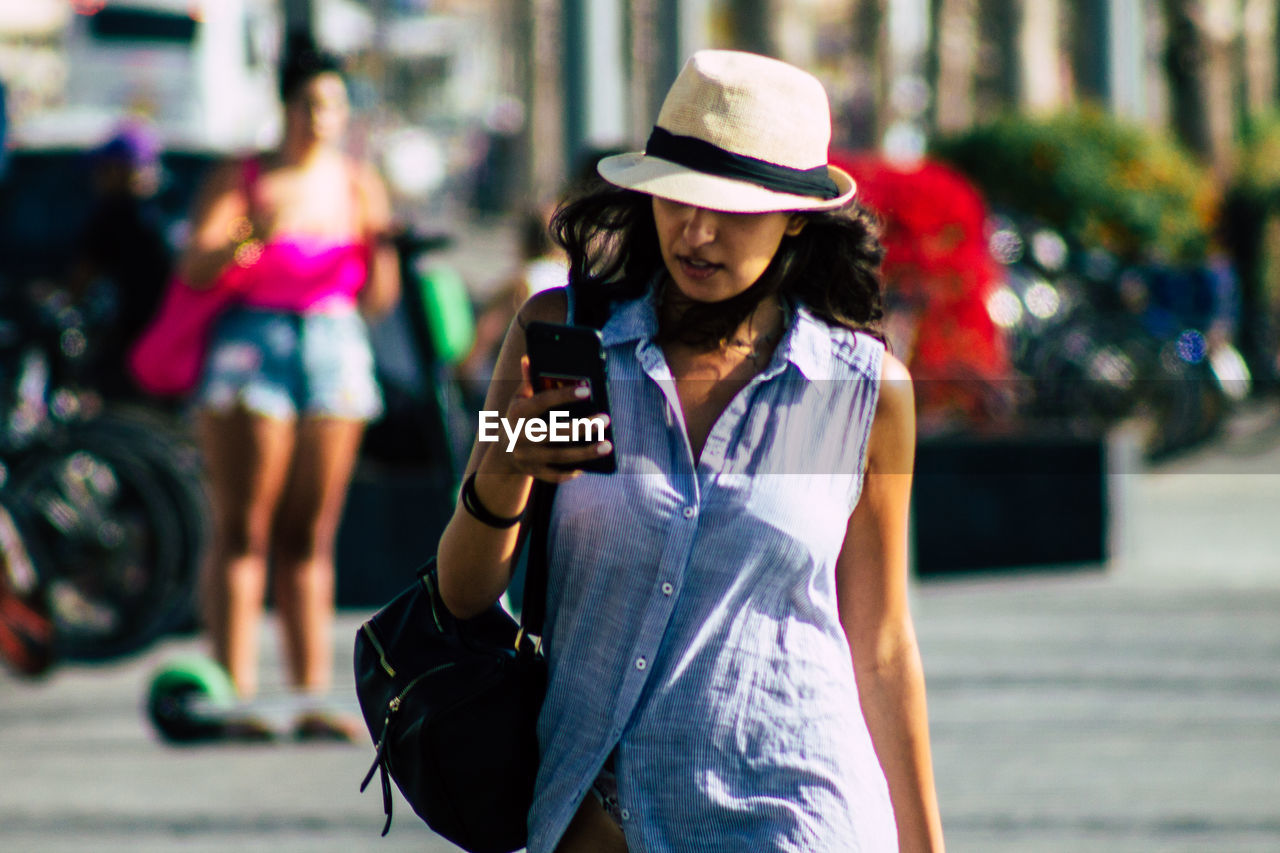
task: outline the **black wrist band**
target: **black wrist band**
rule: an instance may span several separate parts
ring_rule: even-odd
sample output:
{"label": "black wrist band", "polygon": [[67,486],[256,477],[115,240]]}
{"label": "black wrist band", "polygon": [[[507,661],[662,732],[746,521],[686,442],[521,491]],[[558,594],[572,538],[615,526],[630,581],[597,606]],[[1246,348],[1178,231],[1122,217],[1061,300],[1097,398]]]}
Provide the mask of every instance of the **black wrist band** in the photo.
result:
{"label": "black wrist band", "polygon": [[478,521],[488,526],[501,529],[513,527],[523,519],[523,512],[513,517],[504,517],[496,515],[483,505],[479,498],[475,488],[476,473],[474,471],[464,482],[461,491],[461,501],[464,509]]}

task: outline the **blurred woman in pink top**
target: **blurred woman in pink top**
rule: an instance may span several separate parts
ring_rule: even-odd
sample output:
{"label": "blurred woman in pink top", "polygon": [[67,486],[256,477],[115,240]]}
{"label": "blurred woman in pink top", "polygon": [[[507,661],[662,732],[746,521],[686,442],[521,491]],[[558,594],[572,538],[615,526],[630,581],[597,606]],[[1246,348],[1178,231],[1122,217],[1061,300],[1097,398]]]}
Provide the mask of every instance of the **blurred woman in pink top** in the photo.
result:
{"label": "blurred woman in pink top", "polygon": [[[242,698],[254,696],[258,683],[258,630],[268,586],[280,619],[291,687],[317,699],[306,703],[294,726],[297,736],[344,738],[358,733],[352,722],[330,711],[322,699],[331,682],[335,537],[365,424],[382,411],[365,321],[388,312],[399,297],[398,259],[389,241],[390,207],[385,187],[370,166],[351,160],[340,147],[350,114],[347,93],[337,60],[296,43],[287,49],[280,80],[285,113],[283,140],[277,150],[249,160],[228,163],[212,173],[197,204],[191,237],[181,262],[181,274],[191,283],[214,285],[231,270],[243,296],[217,323],[196,398],[200,413],[199,432],[214,509],[214,547],[202,586],[203,611],[216,659],[225,667]],[[271,734],[258,720],[245,720],[248,736]]]}

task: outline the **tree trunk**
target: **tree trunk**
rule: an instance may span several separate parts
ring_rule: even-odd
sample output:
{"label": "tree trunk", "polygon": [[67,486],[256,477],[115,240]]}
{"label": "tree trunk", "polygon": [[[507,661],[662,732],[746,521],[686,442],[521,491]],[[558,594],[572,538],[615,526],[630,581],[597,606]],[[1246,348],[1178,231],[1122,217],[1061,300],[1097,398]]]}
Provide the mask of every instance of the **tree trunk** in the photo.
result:
{"label": "tree trunk", "polygon": [[658,7],[656,0],[628,0],[628,9],[630,50],[629,85],[630,111],[628,118],[630,142],[643,143],[656,116],[657,110],[652,98],[653,80],[656,75],[659,56],[656,36]]}
{"label": "tree trunk", "polygon": [[840,127],[838,133],[846,144],[856,148],[875,148],[883,138],[890,120],[888,95],[890,54],[887,27],[887,0],[853,0],[848,11],[852,21],[850,51],[853,57],[854,78],[845,107],[846,115],[838,117]]}
{"label": "tree trunk", "polygon": [[978,58],[978,0],[935,0],[935,58],[932,64],[936,69],[934,85],[935,98],[934,119],[935,130],[941,134],[960,132],[972,126],[976,117],[976,78]]}
{"label": "tree trunk", "polygon": [[1280,13],[1280,4],[1275,0],[1244,0],[1242,30],[1243,35],[1245,104],[1248,115],[1254,117],[1272,110],[1276,106],[1277,88],[1277,18]]}
{"label": "tree trunk", "polygon": [[565,149],[563,83],[561,76],[563,43],[560,0],[530,0],[529,26],[528,86],[526,102],[528,108],[527,127],[529,150],[529,172],[526,178],[530,197],[539,200],[556,197],[563,187],[567,171],[564,153]]}
{"label": "tree trunk", "polygon": [[739,49],[775,57],[777,48],[772,26],[774,18],[773,0],[731,0],[730,7],[731,26],[735,47]]}
{"label": "tree trunk", "polygon": [[1018,38],[1023,25],[1025,0],[988,0],[977,5],[979,53],[988,63],[978,66],[977,120],[1017,107],[1022,98]]}
{"label": "tree trunk", "polygon": [[1019,100],[1023,108],[1034,113],[1050,112],[1060,108],[1064,100],[1061,73],[1062,53],[1060,20],[1061,12],[1059,0],[1023,0],[1023,11],[1018,39],[1019,81]]}
{"label": "tree trunk", "polygon": [[1237,113],[1235,61],[1238,45],[1239,23],[1233,0],[1165,0],[1168,29],[1165,63],[1169,81],[1172,116],[1175,130],[1181,140],[1208,163],[1218,179],[1225,182],[1230,176]]}

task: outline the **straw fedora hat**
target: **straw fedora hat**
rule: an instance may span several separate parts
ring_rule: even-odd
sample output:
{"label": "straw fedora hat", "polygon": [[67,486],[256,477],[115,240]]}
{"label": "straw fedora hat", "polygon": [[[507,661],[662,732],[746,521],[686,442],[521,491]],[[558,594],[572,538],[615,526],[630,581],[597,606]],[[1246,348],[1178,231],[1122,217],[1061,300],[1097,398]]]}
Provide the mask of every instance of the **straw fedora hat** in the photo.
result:
{"label": "straw fedora hat", "polygon": [[845,171],[827,163],[831,128],[829,101],[820,82],[809,73],[776,59],[739,51],[705,50],[692,54],[669,90],[645,150],[603,158],[597,167],[601,177],[615,185],[686,204],[721,211],[744,213],[829,210],[845,206],[855,194],[855,182]]}

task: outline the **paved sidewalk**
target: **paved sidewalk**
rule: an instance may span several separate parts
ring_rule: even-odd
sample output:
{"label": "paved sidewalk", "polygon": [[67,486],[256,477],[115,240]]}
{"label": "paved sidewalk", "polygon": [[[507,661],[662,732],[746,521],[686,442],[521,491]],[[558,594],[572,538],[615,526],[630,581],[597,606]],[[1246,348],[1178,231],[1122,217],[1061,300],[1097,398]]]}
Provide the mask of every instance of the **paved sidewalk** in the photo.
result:
{"label": "paved sidewalk", "polygon": [[[1264,410],[1216,446],[1155,470],[1124,475],[1123,551],[1107,571],[1019,573],[936,581],[914,586],[914,606],[926,668],[938,783],[951,853],[1280,851],[1280,818],[1275,793],[1280,764],[1280,539],[1280,421]],[[37,685],[0,677],[0,851],[306,851],[447,851],[455,848],[432,836],[400,800],[391,835],[381,840],[381,796],[355,792],[372,756],[372,745],[166,748],[149,733],[140,709],[149,671],[170,655],[196,647],[192,640],[174,640],[135,659],[104,667],[67,667]],[[336,633],[338,683],[349,696],[351,641],[363,614],[347,612]],[[279,672],[276,644],[268,637],[267,672]]]}
{"label": "paved sidewalk", "polygon": [[[149,674],[168,658],[200,648],[193,640],[173,640],[135,659],[104,667],[67,667],[35,685],[0,679],[0,851],[55,853],[63,851],[196,851],[209,853],[263,851],[451,851],[457,849],[434,836],[397,795],[396,816],[389,838],[379,838],[383,822],[381,795],[376,781],[363,796],[357,788],[373,757],[372,745],[297,744],[165,746],[152,734],[142,712]],[[352,644],[362,614],[345,613],[336,633],[338,687],[355,710],[351,664]],[[280,664],[275,636],[268,634],[264,672],[279,673]]]}
{"label": "paved sidewalk", "polygon": [[1280,409],[1268,402],[1237,418],[1215,445],[1150,470],[1121,475],[1118,553],[1107,570],[980,577],[917,586],[915,612],[927,673],[936,771],[950,852],[1037,853],[1083,851],[1220,853],[1280,851],[1280,811],[1276,807],[1276,779],[1280,777],[1280,461]]}

